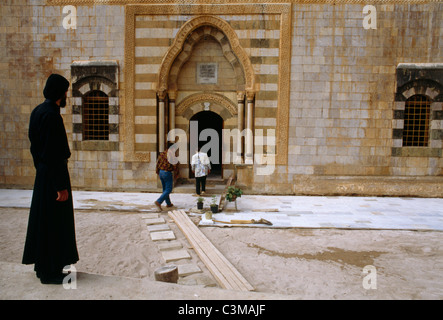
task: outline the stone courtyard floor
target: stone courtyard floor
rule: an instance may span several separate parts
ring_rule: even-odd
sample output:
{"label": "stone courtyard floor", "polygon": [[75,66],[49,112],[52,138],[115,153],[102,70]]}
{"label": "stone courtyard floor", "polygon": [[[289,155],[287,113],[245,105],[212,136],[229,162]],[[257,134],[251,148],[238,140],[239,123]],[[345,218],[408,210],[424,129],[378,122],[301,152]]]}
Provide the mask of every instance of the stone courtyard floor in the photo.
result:
{"label": "stone courtyard floor", "polygon": [[[3,189],[0,194],[0,299],[237,299],[443,299],[443,199],[368,197],[320,197],[243,195],[237,202],[237,212],[231,202],[223,213],[214,216],[220,221],[263,218],[272,222],[272,226],[256,225],[226,228],[227,224],[203,225],[195,208],[196,197],[185,193],[172,193],[171,198],[176,208],[191,212],[191,218],[207,237],[255,288],[255,292],[235,292],[221,289],[172,220],[168,218],[166,211],[159,213],[153,203],[160,194],[150,193],[120,193],[73,191],[77,238],[80,260],[75,266],[78,276],[77,290],[67,290],[59,286],[42,286],[35,277],[31,267],[20,264],[32,191]],[[156,268],[170,263],[178,265],[181,274],[178,285],[154,282],[153,272]],[[207,208],[211,199],[208,195],[205,202]]]}

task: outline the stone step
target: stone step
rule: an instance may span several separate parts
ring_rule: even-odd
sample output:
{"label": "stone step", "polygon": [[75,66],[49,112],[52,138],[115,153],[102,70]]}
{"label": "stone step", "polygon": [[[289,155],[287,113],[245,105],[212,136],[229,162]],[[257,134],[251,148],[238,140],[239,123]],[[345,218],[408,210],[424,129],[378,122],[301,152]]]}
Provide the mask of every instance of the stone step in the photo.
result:
{"label": "stone step", "polygon": [[178,250],[174,250],[162,251],[161,253],[164,259],[167,263],[170,262],[179,260],[184,259],[191,259],[191,257],[189,253],[184,249],[180,249]]}
{"label": "stone step", "polygon": [[154,218],[144,219],[144,222],[148,225],[165,224],[165,222],[164,218],[160,217],[161,218]]}
{"label": "stone step", "polygon": [[174,233],[172,232],[174,231],[157,231],[159,232],[154,232],[150,233],[150,234],[152,241],[171,240],[175,240],[176,238]]}
{"label": "stone step", "polygon": [[146,213],[141,215],[142,219],[154,219],[159,218],[159,214],[157,213]]}
{"label": "stone step", "polygon": [[176,240],[171,240],[173,241],[166,241],[158,243],[158,246],[161,251],[165,251],[170,250],[179,249],[183,247],[181,243],[180,242]]}
{"label": "stone step", "polygon": [[197,265],[193,264],[181,264],[183,265],[178,265],[178,268],[179,276],[183,277],[186,276],[197,273],[201,273],[202,271]]}
{"label": "stone step", "polygon": [[147,228],[149,232],[153,232],[164,231],[170,230],[170,228],[168,224],[155,224],[153,225],[148,225]]}

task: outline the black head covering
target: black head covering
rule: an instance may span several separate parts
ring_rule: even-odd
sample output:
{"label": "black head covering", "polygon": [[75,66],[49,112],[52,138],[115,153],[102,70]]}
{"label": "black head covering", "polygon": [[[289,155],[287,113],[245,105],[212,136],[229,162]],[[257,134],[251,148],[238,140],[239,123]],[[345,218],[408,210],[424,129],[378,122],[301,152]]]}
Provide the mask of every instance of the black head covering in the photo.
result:
{"label": "black head covering", "polygon": [[47,80],[43,93],[45,98],[54,101],[56,101],[64,97],[65,93],[68,89],[70,84],[68,80],[62,76],[57,74],[51,74]]}

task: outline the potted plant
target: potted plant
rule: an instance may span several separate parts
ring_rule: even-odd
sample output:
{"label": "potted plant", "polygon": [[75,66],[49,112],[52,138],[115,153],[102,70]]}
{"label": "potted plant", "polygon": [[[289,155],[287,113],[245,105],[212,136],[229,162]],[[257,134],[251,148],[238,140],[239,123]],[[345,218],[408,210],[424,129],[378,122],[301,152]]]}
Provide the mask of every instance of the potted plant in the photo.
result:
{"label": "potted plant", "polygon": [[243,194],[243,191],[239,188],[233,187],[235,186],[230,186],[227,191],[226,198],[227,200],[231,202],[234,201]]}
{"label": "potted plant", "polygon": [[204,198],[200,197],[198,197],[197,200],[197,209],[203,209]]}
{"label": "potted plant", "polygon": [[216,202],[217,200],[215,195],[213,196],[212,197],[212,201],[210,205],[211,211],[213,213],[217,213],[218,211],[218,204]]}

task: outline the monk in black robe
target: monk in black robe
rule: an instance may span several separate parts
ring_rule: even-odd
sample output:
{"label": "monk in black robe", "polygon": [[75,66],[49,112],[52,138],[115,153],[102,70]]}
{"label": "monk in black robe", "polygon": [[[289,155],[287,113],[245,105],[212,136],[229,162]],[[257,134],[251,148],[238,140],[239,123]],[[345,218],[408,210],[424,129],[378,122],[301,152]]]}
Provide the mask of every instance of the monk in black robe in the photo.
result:
{"label": "monk in black robe", "polygon": [[35,108],[31,114],[28,134],[31,144],[31,152],[36,170],[36,174],[22,264],[35,264],[34,269],[41,282],[45,284],[63,284],[63,267],[76,263],[79,259],[76,243],[73,206],[70,179],[67,163],[71,154],[63,121],[59,109],[65,107],[69,81],[60,75],[53,74],[48,78],[43,92],[46,100]]}

